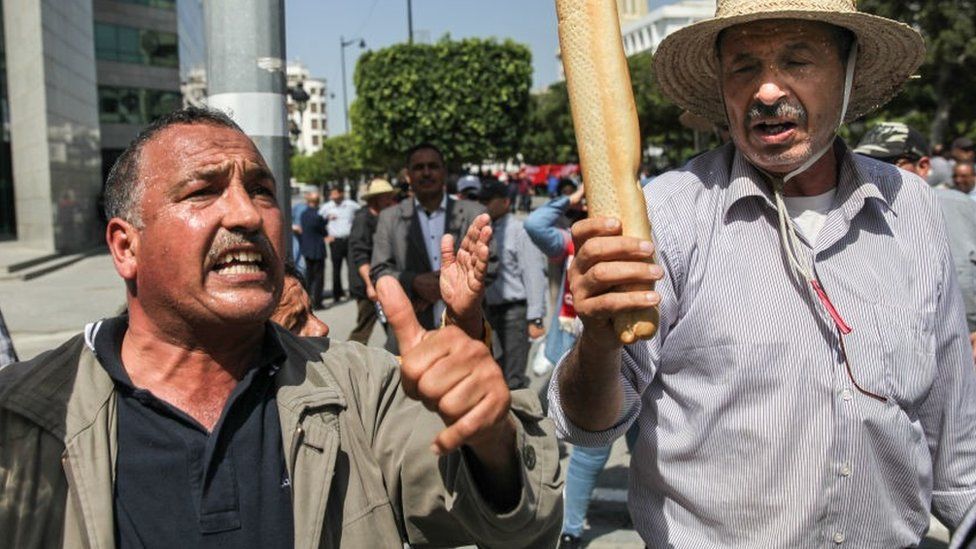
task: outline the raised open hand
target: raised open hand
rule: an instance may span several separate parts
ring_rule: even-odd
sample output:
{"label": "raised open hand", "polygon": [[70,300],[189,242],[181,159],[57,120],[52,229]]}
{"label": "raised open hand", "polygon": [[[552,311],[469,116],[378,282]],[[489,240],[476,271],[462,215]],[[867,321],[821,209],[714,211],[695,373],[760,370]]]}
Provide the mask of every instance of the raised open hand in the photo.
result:
{"label": "raised open hand", "polygon": [[481,303],[485,290],[485,278],[487,271],[489,255],[489,243],[492,233],[489,214],[481,214],[474,219],[462,241],[456,255],[454,251],[454,240],[452,235],[445,235],[441,242],[440,294],[447,308],[447,314],[459,324],[476,318],[479,326],[482,314]]}

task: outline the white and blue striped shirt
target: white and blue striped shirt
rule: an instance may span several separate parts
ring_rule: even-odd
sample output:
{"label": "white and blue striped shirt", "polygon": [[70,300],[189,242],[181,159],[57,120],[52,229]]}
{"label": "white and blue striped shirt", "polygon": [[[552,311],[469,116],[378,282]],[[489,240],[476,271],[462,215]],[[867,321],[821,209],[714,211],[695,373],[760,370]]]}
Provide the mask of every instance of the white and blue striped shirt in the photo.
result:
{"label": "white and blue striped shirt", "polygon": [[[976,374],[942,216],[933,194],[923,180],[891,166],[849,153],[838,139],[838,153],[842,155],[836,198],[814,247],[800,237],[816,276],[852,332],[843,337],[852,375],[848,375],[834,322],[813,291],[792,273],[781,245],[773,197],[761,175],[730,145],[697,158],[682,169],[661,176],[644,189],[660,263],[667,273],[661,282],[660,329],[654,339],[625,347],[621,380],[627,403],[618,425],[601,433],[583,431],[563,416],[557,383],[550,387],[550,409],[561,436],[580,445],[604,445],[623,434],[635,420],[641,430],[631,463],[630,507],[635,526],[650,547],[904,547],[918,544],[928,527],[930,510],[952,529],[976,500]],[[882,402],[855,387],[851,376],[864,390],[887,398]]]}

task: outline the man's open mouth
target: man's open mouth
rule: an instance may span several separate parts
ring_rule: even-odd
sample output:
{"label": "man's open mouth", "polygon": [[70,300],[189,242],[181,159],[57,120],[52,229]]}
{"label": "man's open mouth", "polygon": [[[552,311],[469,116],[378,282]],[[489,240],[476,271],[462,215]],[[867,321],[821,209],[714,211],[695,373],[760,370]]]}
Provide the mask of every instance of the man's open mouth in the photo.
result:
{"label": "man's open mouth", "polygon": [[214,266],[214,270],[219,274],[225,275],[248,274],[253,274],[262,273],[264,266],[264,259],[261,253],[256,251],[243,250],[245,251],[231,251],[223,254]]}
{"label": "man's open mouth", "polygon": [[776,136],[787,132],[797,127],[797,123],[786,121],[777,121],[775,122],[761,122],[754,125],[753,128],[763,135],[768,136]]}

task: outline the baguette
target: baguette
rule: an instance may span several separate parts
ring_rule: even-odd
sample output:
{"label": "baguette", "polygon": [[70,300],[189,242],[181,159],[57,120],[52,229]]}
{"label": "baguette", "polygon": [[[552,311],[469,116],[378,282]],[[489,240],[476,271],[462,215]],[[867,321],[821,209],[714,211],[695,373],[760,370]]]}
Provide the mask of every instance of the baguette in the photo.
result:
{"label": "baguette", "polygon": [[[559,39],[579,153],[589,215],[615,217],[621,221],[624,235],[649,240],[653,237],[644,199],[637,180],[641,156],[641,147],[637,113],[627,64],[624,52],[615,0],[556,0]],[[625,344],[652,337],[658,326],[658,312],[654,307],[626,313],[613,318],[614,327],[620,341]],[[619,287],[623,291],[645,291],[654,289],[643,285]]]}

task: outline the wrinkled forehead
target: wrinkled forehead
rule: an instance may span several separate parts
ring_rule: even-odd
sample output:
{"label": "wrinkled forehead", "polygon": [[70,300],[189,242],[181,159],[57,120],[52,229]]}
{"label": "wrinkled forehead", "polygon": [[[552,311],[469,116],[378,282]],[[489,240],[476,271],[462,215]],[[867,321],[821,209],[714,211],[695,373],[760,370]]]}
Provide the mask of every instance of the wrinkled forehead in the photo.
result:
{"label": "wrinkled forehead", "polygon": [[143,170],[153,170],[143,175],[149,178],[160,175],[168,178],[175,175],[184,175],[201,170],[214,170],[235,165],[246,170],[268,171],[267,165],[254,143],[248,136],[236,130],[211,124],[194,124],[190,125],[175,125],[162,130],[157,136],[144,146],[141,156]]}
{"label": "wrinkled forehead", "polygon": [[728,59],[737,55],[779,52],[800,48],[808,48],[818,51],[836,51],[839,45],[838,37],[844,30],[832,25],[815,21],[792,19],[770,19],[739,24],[724,30],[719,34],[716,46],[720,59]]}

